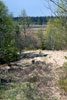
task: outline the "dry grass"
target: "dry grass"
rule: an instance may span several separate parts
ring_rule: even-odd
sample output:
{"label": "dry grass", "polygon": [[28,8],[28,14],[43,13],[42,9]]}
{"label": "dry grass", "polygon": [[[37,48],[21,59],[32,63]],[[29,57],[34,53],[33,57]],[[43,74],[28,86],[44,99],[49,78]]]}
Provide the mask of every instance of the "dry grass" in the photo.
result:
{"label": "dry grass", "polygon": [[[60,72],[63,68],[62,64],[67,61],[65,58],[65,57],[67,53],[66,51],[42,51],[38,50],[36,51],[27,51],[23,52],[26,54],[27,52],[26,58],[24,59],[22,59],[16,62],[12,63],[12,67],[5,65],[5,67],[0,66],[0,68],[3,73],[0,73],[0,78],[3,79],[7,80],[5,83],[4,81],[0,88],[0,100],[67,100],[67,96],[63,94],[59,87],[58,86],[57,82],[59,79],[59,74],[61,78]],[[67,83],[66,83],[67,81],[66,80],[63,82],[64,81],[59,81],[60,87],[61,85],[62,87],[64,82],[64,84],[65,87]],[[32,60],[35,60],[35,63],[33,64],[32,65]],[[46,56],[42,56],[46,54],[47,54],[49,55]],[[62,88],[65,89],[66,92],[66,88],[64,87]],[[32,96],[31,92],[32,94],[33,92],[33,98]],[[40,52],[40,56],[38,55]],[[6,71],[4,70],[5,68],[6,70]],[[11,83],[10,81],[11,78]],[[26,94],[29,93],[28,95]],[[62,95],[62,99],[61,97]]]}

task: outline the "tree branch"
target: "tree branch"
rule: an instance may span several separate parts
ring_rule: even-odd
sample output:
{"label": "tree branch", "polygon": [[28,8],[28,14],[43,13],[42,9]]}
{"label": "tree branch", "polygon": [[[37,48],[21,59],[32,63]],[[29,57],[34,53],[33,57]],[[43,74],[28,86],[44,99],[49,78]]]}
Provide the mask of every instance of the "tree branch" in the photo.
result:
{"label": "tree branch", "polygon": [[65,12],[67,12],[67,10],[62,7],[55,2],[54,0],[49,0],[52,2],[57,6],[63,10]]}

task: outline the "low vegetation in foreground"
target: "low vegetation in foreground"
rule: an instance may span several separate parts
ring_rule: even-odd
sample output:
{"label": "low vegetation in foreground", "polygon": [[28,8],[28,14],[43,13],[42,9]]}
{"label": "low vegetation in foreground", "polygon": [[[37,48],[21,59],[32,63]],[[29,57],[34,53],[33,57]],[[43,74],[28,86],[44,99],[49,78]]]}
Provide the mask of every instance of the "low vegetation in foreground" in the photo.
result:
{"label": "low vegetation in foreground", "polygon": [[15,63],[11,65],[13,67],[5,70],[1,69],[0,76],[1,81],[0,86],[0,100],[51,100],[49,99],[53,100],[57,100],[56,99],[54,99],[58,97],[54,97],[51,89],[51,85],[53,85],[52,82],[54,78],[51,74],[52,72],[52,70],[50,66],[51,66],[50,64],[46,64],[45,62],[40,61],[36,61],[36,62],[32,64],[32,63],[21,64],[19,63],[20,64]]}
{"label": "low vegetation in foreground", "polygon": [[[61,71],[62,69],[61,75],[59,75],[58,85],[57,87],[56,80],[57,82],[55,74],[56,75],[57,75],[56,71],[58,67],[57,64],[58,64],[55,58],[58,58],[58,55],[57,55],[52,58],[53,57],[49,54],[50,55],[49,58],[47,60],[49,59],[53,61],[53,65],[52,63],[45,63],[45,58],[44,61],[35,61],[34,58],[35,55],[35,58],[40,57],[45,57],[43,58],[47,57],[48,54],[44,55],[41,54],[41,50],[39,53],[40,54],[35,54],[34,56],[30,56],[30,54],[34,54],[29,52],[29,56],[25,55],[21,54],[23,53],[23,50],[38,50],[36,49],[45,50],[67,50],[67,9],[67,4],[66,0],[59,0],[59,6],[56,4],[58,7],[58,9],[56,9],[58,17],[52,18],[48,21],[46,21],[47,23],[46,22],[47,28],[46,26],[46,31],[41,29],[40,29],[36,31],[31,31],[32,28],[30,27],[35,26],[34,23],[30,23],[30,19],[27,16],[26,12],[24,9],[22,12],[19,19],[15,21],[13,18],[13,14],[9,13],[8,9],[2,1],[0,1],[0,100],[61,100],[61,99],[60,95],[61,96],[58,91],[59,90],[58,87],[59,85],[60,91],[64,92],[64,95],[66,98],[67,94],[67,63],[66,63],[63,65]],[[18,64],[20,58],[22,62],[23,62],[26,57],[26,60],[32,59],[31,63],[27,62],[29,63],[23,64],[24,63]],[[65,55],[63,59],[65,58],[65,60],[67,59],[67,55]],[[42,24],[43,22],[44,21],[39,21],[39,24]],[[53,1],[54,0],[49,0],[52,2],[55,4]],[[2,67],[6,65],[8,67]],[[63,100],[67,100],[67,99],[62,99]],[[60,62],[59,58],[58,61],[59,62]],[[54,64],[56,63],[56,67]],[[27,17],[28,18],[28,22],[27,19]],[[40,19],[41,18],[37,19],[40,20]],[[61,55],[60,59],[62,57]],[[62,60],[61,62],[63,62]]]}
{"label": "low vegetation in foreground", "polygon": [[61,89],[67,94],[67,63],[64,63],[63,68],[61,69],[64,71],[60,74],[62,74],[58,82]]}

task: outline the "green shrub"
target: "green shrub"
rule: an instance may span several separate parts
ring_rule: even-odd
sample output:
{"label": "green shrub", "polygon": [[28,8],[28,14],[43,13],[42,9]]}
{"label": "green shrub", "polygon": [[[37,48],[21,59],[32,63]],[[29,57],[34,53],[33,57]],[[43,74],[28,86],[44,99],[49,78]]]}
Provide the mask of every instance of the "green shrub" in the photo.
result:
{"label": "green shrub", "polygon": [[40,45],[40,49],[43,50],[45,49],[45,45],[43,40]]}
{"label": "green shrub", "polygon": [[64,77],[62,78],[61,76],[61,78],[58,82],[59,85],[61,89],[63,89],[67,94],[67,63],[64,63],[63,68],[63,73]]}
{"label": "green shrub", "polygon": [[31,83],[37,82],[39,79],[39,77],[38,76],[34,76],[30,78],[27,80]]}
{"label": "green shrub", "polygon": [[65,62],[63,66],[63,70],[64,72],[66,78],[67,76],[67,62],[66,63]]}
{"label": "green shrub", "polygon": [[27,100],[43,100],[40,96],[35,86],[33,86],[35,85],[31,83],[27,83],[25,88],[23,90],[25,96]]}
{"label": "green shrub", "polygon": [[15,61],[19,59],[19,55],[17,53],[17,49],[14,47],[9,47],[11,48],[6,48],[1,58],[1,61],[0,62],[9,63],[13,61]]}
{"label": "green shrub", "polygon": [[65,91],[66,93],[67,91],[67,79],[61,80],[61,78],[58,82],[61,89]]}
{"label": "green shrub", "polygon": [[66,60],[67,58],[67,56],[63,56],[65,57]]}
{"label": "green shrub", "polygon": [[31,50],[35,50],[36,49],[32,43],[31,45],[29,45],[28,49]]}

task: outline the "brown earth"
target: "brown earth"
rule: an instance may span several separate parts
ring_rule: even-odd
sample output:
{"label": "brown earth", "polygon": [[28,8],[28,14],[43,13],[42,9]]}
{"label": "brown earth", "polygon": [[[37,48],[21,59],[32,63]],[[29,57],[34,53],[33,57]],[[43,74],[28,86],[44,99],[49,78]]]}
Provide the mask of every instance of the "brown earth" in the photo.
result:
{"label": "brown earth", "polygon": [[1,65],[0,68],[0,78],[5,79],[7,79],[7,83],[9,82],[13,82],[13,81],[17,83],[26,82],[30,82],[35,84],[38,92],[39,92],[40,96],[45,100],[67,100],[67,95],[64,95],[64,92],[60,90],[59,85],[58,87],[58,82],[57,82],[59,79],[60,69],[61,71],[62,65],[65,63],[63,62],[67,62],[67,59],[65,59],[65,56],[67,56],[67,51],[44,51],[38,50],[36,51],[25,51],[24,54],[23,58],[20,60],[16,62],[12,63],[11,62],[11,66],[5,65]]}

